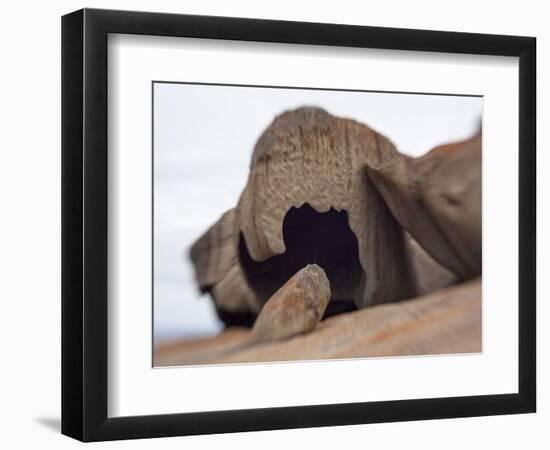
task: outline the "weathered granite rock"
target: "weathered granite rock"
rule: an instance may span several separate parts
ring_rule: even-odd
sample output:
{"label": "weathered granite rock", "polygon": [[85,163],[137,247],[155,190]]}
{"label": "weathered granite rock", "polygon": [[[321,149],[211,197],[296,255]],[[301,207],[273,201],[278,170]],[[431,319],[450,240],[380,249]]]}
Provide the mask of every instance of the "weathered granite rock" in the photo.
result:
{"label": "weathered granite rock", "polygon": [[338,315],[324,320],[308,333],[273,342],[257,342],[250,346],[252,330],[241,328],[230,328],[215,337],[190,341],[175,342],[157,347],[154,353],[156,366],[255,362],[391,356],[466,353],[482,352],[481,278],[478,278],[416,298],[396,303],[380,305]]}
{"label": "weathered granite rock", "polygon": [[293,276],[271,297],[263,307],[254,323],[252,330],[246,334],[246,339],[241,339],[233,342],[231,337],[221,346],[209,339],[205,340],[208,351],[191,353],[187,357],[187,363],[194,364],[207,364],[229,357],[231,354],[241,352],[248,348],[266,343],[270,343],[286,339],[312,331],[321,320],[331,297],[330,284],[323,270],[318,265],[308,265]]}
{"label": "weathered granite rock", "polygon": [[468,140],[438,147],[420,158],[413,158],[397,153],[392,154],[390,158],[375,164],[371,162],[366,169],[368,174],[398,221],[425,250],[440,263],[457,275],[459,279],[467,279],[481,274],[481,132]]}
{"label": "weathered granite rock", "polygon": [[256,342],[270,342],[309,332],[319,323],[331,298],[330,284],[323,269],[314,264],[307,266],[298,272],[291,278],[269,299],[260,312],[251,333],[252,340]]}
{"label": "weathered granite rock", "polygon": [[238,256],[238,231],[236,219],[236,212],[233,208],[227,212],[203,235],[193,244],[189,253],[194,266],[197,282],[201,291],[210,293],[212,297],[220,318],[229,324],[239,323],[245,325],[251,325],[262,306],[258,297],[248,284],[242,270]]}
{"label": "weathered granite rock", "polygon": [[[193,246],[192,256],[200,286],[213,293],[217,304],[235,308],[235,303],[257,306],[265,303],[290,276],[310,262],[322,265],[330,281],[334,300],[352,302],[359,308],[375,304],[394,301],[411,296],[416,290],[406,251],[401,228],[366,175],[364,168],[371,160],[377,163],[397,152],[390,141],[366,126],[352,120],[333,117],[322,109],[305,107],[279,115],[260,137],[254,149],[248,181],[235,210],[231,210]],[[236,264],[241,266],[232,270],[233,277],[239,279],[238,298],[228,293],[216,293],[212,289]],[[232,300],[224,299],[224,295],[232,296]],[[246,279],[243,285],[241,275]]]}
{"label": "weathered granite rock", "polygon": [[345,311],[413,297],[481,274],[481,135],[467,141],[439,147],[420,158],[411,158],[397,152],[389,140],[364,125],[352,120],[335,117],[320,109],[306,107],[280,114],[263,133],[254,148],[248,180],[237,206],[226,213],[192,246],[191,255],[200,289],[212,295],[219,315],[227,325],[252,325],[263,305],[297,271],[311,263],[321,266],[330,282],[331,298],[327,314],[337,305]]}
{"label": "weathered granite rock", "polygon": [[[277,117],[261,136],[254,149],[248,181],[237,206],[238,222],[251,263],[243,267],[252,287],[264,297],[269,297],[270,292],[263,293],[261,283],[254,284],[258,278],[255,273],[263,271],[263,267],[252,262],[262,262],[275,256],[294,252],[285,244],[284,227],[285,216],[294,208],[300,209],[306,206],[318,213],[344,212],[347,224],[357,242],[359,268],[346,267],[339,271],[319,262],[327,272],[334,294],[344,287],[358,308],[380,303],[396,301],[410,296],[414,289],[404,245],[402,231],[365,173],[365,165],[378,164],[398,152],[388,139],[366,126],[353,120],[335,117],[320,108],[305,107],[283,113]],[[303,260],[294,261],[290,258],[281,258],[280,266],[294,271],[303,266]],[[350,272],[359,272],[351,281],[347,276]],[[277,274],[277,267],[270,266],[270,274]],[[332,239],[337,239],[339,234],[334,233]],[[351,261],[355,255],[351,254],[347,257]],[[323,248],[320,241],[316,248]],[[323,236],[325,243],[330,239]]]}
{"label": "weathered granite rock", "polygon": [[457,283],[459,280],[458,276],[440,264],[431,256],[411,237],[409,233],[405,232],[405,238],[406,250],[411,264],[416,286],[416,295],[420,296]]}

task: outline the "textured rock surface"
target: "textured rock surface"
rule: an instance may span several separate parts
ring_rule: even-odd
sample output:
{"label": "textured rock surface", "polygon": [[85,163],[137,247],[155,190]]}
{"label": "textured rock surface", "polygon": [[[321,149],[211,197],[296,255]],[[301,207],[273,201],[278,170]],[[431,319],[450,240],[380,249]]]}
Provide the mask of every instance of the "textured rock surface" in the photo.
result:
{"label": "textured rock surface", "polygon": [[314,329],[322,318],[331,297],[330,284],[322,268],[316,265],[308,265],[293,276],[269,299],[260,312],[251,333],[252,339],[256,342],[268,342],[282,339],[309,332]]}
{"label": "textured rock surface", "polygon": [[261,135],[254,149],[248,180],[237,205],[222,216],[192,247],[191,255],[200,289],[212,295],[219,315],[226,325],[252,325],[262,307],[289,278],[306,265],[314,263],[322,267],[330,283],[331,296],[327,314],[392,302],[421,295],[481,274],[481,134],[465,141],[438,147],[421,158],[411,158],[398,152],[389,140],[364,125],[352,120],[335,117],[318,108],[301,108],[279,115]]}
{"label": "textured rock surface", "polygon": [[406,250],[410,260],[417,290],[415,295],[423,295],[454,284],[459,281],[457,275],[444,267],[434,259],[405,231],[405,238]]}
{"label": "textured rock surface", "polygon": [[227,342],[222,346],[214,340],[208,339],[204,341],[206,352],[192,352],[188,357],[187,363],[198,364],[206,364],[213,360],[220,360],[226,358],[232,354],[260,344],[279,341],[312,331],[321,320],[331,297],[330,284],[323,270],[318,265],[308,265],[299,271],[286,282],[264,305],[254,323],[252,330],[247,334],[245,339],[233,341],[233,333],[229,333]]}
{"label": "textured rock surface", "polygon": [[262,304],[257,296],[247,283],[238,258],[238,231],[236,219],[236,211],[232,209],[227,212],[203,235],[191,247],[190,256],[195,268],[196,279],[201,291],[210,293],[220,314],[255,314],[259,312]]}
{"label": "textured rock surface", "polygon": [[419,244],[434,258],[457,275],[459,279],[468,279],[481,273],[481,133],[466,141],[437,147],[422,157],[414,159],[398,153],[393,154],[391,158],[376,164],[370,164],[367,168],[368,173],[395,217]]}
{"label": "textured rock surface", "polygon": [[333,300],[353,303],[358,308],[380,303],[395,301],[412,296],[416,291],[414,276],[405,246],[403,232],[365,173],[366,164],[380,164],[397,153],[390,141],[366,126],[352,120],[337,118],[318,108],[301,108],[278,116],[260,137],[254,149],[248,181],[236,208],[229,211],[192,246],[191,253],[200,289],[212,295],[219,312],[246,313],[257,314],[260,308],[289,277],[308,263],[316,263],[323,267],[331,283]]}
{"label": "textured rock surface", "polygon": [[210,364],[322,359],[391,356],[467,353],[481,352],[481,279],[478,278],[413,299],[393,304],[372,307],[331,317],[323,321],[311,332],[279,341],[244,345],[238,351],[228,351],[250,342],[252,331],[242,328],[230,328],[215,337],[193,341],[175,342],[155,349],[155,366],[198,364]]}
{"label": "textured rock surface", "polygon": [[[358,258],[362,272],[355,284],[352,299],[359,308],[375,304],[394,301],[410,296],[415,291],[404,247],[402,231],[366,175],[365,168],[367,164],[377,164],[397,153],[390,141],[366,126],[352,120],[337,118],[318,108],[302,108],[279,115],[259,138],[253,153],[250,175],[237,207],[238,220],[244,239],[246,250],[252,260],[259,262],[287,252],[283,232],[283,223],[288,212],[293,208],[300,208],[307,204],[318,213],[345,211],[349,227],[357,240]],[[329,275],[334,291],[340,282]],[[286,266],[293,263],[285,260]],[[262,292],[264,298],[270,295]],[[250,274],[246,267],[245,274]]]}

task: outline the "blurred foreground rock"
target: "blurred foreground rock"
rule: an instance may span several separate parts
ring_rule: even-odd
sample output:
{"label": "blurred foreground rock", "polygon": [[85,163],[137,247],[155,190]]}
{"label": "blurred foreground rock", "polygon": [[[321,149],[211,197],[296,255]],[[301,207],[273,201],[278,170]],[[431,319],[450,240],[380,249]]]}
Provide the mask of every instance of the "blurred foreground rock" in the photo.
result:
{"label": "blurred foreground rock", "polygon": [[333,316],[323,321],[309,333],[270,343],[258,343],[230,352],[251,339],[251,330],[244,328],[230,328],[215,337],[190,341],[175,342],[156,347],[154,366],[166,366],[196,364],[211,364],[300,360],[319,360],[337,358],[349,358],[481,352],[481,279],[478,278],[419,297],[393,304],[381,305]]}

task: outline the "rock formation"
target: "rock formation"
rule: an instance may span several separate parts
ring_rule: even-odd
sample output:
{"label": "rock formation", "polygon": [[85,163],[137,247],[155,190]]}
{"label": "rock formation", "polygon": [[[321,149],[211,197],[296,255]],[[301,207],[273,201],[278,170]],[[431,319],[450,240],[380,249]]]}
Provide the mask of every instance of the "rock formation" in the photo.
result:
{"label": "rock formation", "polygon": [[263,307],[252,329],[251,336],[254,342],[271,342],[305,333],[312,331],[322,318],[331,297],[331,292],[329,282],[322,268],[314,264],[307,266],[298,272],[276,291]]}
{"label": "rock formation", "polygon": [[248,180],[236,206],[224,214],[190,249],[200,290],[210,293],[222,320],[228,325],[252,326],[263,306],[291,277],[309,264],[321,266],[330,284],[330,299],[326,315],[412,298],[481,274],[481,134],[463,142],[438,147],[420,158],[412,158],[399,153],[388,139],[365,125],[349,119],[335,117],[318,108],[304,107],[277,116],[259,138],[253,151]]}
{"label": "rock formation", "polygon": [[236,327],[231,327],[214,337],[192,341],[186,341],[166,344],[156,349],[154,366],[163,366],[301,360],[317,360],[337,358],[346,358],[482,352],[481,279],[475,279],[416,298],[392,304],[384,304],[334,316],[322,321],[310,332],[287,339],[255,345],[247,345],[250,341],[251,329]]}
{"label": "rock formation", "polygon": [[334,117],[319,108],[301,108],[278,116],[259,138],[253,152],[248,181],[236,208],[229,211],[192,246],[191,255],[201,290],[211,293],[222,317],[228,313],[255,315],[272,294],[295,273],[309,263],[319,264],[325,271],[330,281],[332,292],[331,303],[347,303],[346,308],[359,308],[409,297],[417,291],[405,245],[403,231],[370,181],[364,169],[369,164],[378,164],[398,153],[388,139],[356,121]]}
{"label": "rock formation", "polygon": [[481,274],[481,132],[467,141],[437,147],[422,157],[414,159],[398,153],[380,163],[367,165],[366,171],[381,194],[396,219],[429,254],[463,280]]}
{"label": "rock formation", "polygon": [[190,255],[195,268],[196,278],[201,291],[210,293],[212,297],[220,318],[228,324],[251,326],[262,305],[256,294],[249,286],[244,275],[239,259],[238,248],[238,224],[236,220],[236,210],[232,209],[227,212],[199,238],[191,248]]}

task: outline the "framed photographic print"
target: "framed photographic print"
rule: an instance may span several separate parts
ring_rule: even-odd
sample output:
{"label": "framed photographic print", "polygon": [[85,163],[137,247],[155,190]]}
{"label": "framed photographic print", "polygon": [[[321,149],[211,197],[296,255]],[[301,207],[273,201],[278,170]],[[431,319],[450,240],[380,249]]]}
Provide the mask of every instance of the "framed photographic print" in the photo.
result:
{"label": "framed photographic print", "polygon": [[62,170],[63,180],[62,433],[84,441],[91,441],[534,412],[536,401],[535,171],[536,167],[535,38],[231,18],[83,9],[62,18]]}

